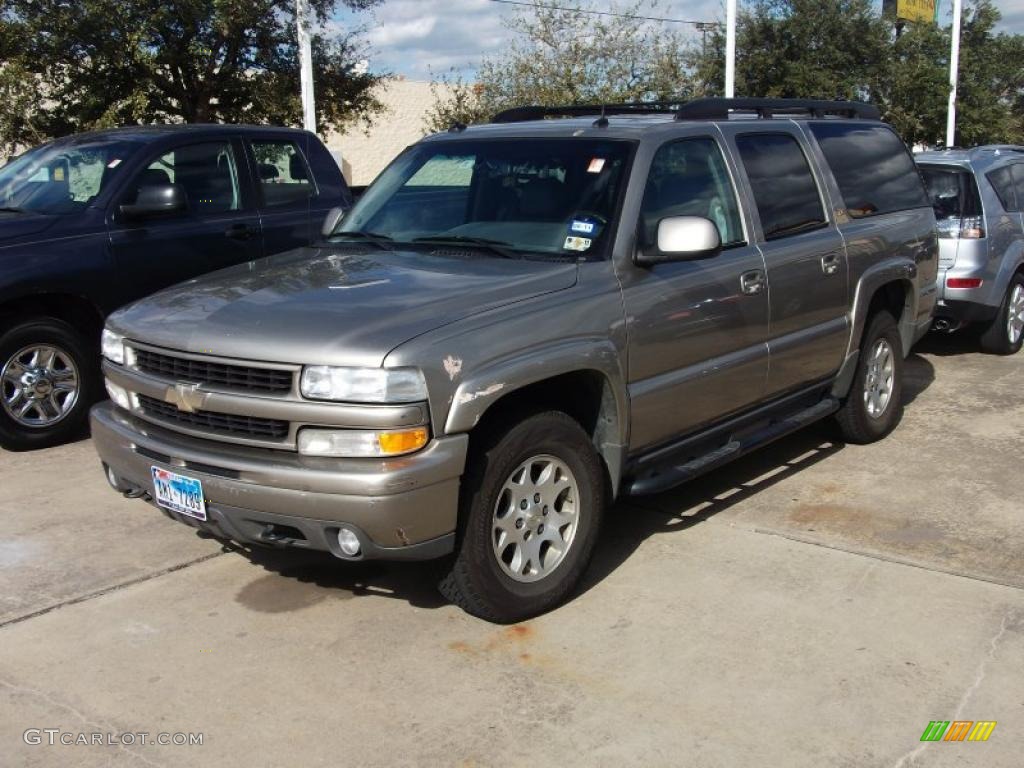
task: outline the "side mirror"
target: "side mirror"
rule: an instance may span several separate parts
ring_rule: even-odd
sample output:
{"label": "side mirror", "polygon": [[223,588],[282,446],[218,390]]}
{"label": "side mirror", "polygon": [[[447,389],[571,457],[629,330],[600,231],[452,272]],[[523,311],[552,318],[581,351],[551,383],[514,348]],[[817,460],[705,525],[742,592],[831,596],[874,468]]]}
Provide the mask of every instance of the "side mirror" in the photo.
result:
{"label": "side mirror", "polygon": [[658,222],[655,246],[639,250],[634,261],[639,265],[650,265],[660,263],[710,258],[718,255],[721,250],[721,239],[717,226],[707,218],[695,216],[666,217]]}
{"label": "side mirror", "polygon": [[129,219],[140,219],[165,215],[182,212],[187,209],[187,198],[183,188],[176,184],[158,184],[141,187],[138,191],[137,198],[134,203],[119,206],[121,213]]}
{"label": "side mirror", "polygon": [[326,238],[331,236],[337,226],[347,213],[347,209],[339,207],[335,207],[328,212],[323,223],[321,231],[322,236]]}

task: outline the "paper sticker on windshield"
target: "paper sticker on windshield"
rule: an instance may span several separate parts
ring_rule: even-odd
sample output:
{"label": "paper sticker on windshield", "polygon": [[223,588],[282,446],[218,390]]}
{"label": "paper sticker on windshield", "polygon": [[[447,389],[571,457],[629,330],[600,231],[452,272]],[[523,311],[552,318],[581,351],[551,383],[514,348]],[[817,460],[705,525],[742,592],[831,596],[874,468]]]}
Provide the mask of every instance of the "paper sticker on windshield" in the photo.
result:
{"label": "paper sticker on windshield", "polygon": [[64,171],[62,167],[56,167],[52,169],[53,177],[53,181],[60,182],[64,181]]}
{"label": "paper sticker on windshield", "polygon": [[595,236],[598,234],[599,222],[591,218],[575,218],[570,221],[569,228],[569,233],[590,236]]}
{"label": "paper sticker on windshield", "polygon": [[605,165],[606,160],[603,158],[593,158],[590,163],[586,172],[594,174],[600,173],[603,169]]}
{"label": "paper sticker on windshield", "polygon": [[120,158],[114,158],[105,166],[109,169],[115,168],[122,162]]}
{"label": "paper sticker on windshield", "polygon": [[576,251],[586,251],[592,246],[592,239],[571,236],[567,237],[563,246],[565,250]]}

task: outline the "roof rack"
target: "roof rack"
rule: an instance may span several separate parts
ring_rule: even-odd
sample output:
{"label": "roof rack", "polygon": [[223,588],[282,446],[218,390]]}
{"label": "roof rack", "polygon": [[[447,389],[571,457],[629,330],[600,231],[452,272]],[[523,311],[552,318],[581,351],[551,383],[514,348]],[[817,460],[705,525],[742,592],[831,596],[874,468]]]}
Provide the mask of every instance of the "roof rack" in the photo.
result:
{"label": "roof rack", "polygon": [[552,117],[575,117],[595,115],[625,115],[664,114],[673,115],[676,120],[727,120],[732,112],[753,112],[761,119],[769,119],[776,115],[785,116],[805,114],[819,119],[828,115],[874,120],[881,119],[879,110],[874,106],[863,102],[832,100],[753,98],[702,98],[689,101],[662,101],[627,103],[614,105],[576,105],[552,107],[534,106],[517,107],[500,112],[492,118],[491,123],[512,123],[536,120]]}

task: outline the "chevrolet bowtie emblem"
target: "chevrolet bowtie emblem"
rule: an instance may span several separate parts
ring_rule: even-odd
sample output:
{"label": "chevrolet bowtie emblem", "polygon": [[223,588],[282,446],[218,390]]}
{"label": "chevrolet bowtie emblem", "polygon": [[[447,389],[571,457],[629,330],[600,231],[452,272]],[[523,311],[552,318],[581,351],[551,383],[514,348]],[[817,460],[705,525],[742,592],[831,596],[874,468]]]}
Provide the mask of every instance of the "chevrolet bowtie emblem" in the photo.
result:
{"label": "chevrolet bowtie emblem", "polygon": [[190,413],[200,410],[205,401],[205,394],[198,391],[200,386],[199,384],[183,384],[183,383],[167,389],[165,400],[170,403],[175,405],[181,412]]}

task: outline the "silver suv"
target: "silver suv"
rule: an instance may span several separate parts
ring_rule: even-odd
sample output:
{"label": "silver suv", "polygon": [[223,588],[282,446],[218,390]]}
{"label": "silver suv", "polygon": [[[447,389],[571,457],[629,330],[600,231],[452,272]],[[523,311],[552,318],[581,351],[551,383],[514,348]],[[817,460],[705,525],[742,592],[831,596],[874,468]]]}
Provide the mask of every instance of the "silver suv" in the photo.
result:
{"label": "silver suv", "polygon": [[471,613],[505,623],[555,607],[571,593],[591,559],[604,511],[616,497],[663,491],[813,422],[833,416],[845,440],[864,444],[884,437],[900,421],[904,356],[931,325],[938,254],[934,214],[908,150],[871,106],[846,102],[707,100],[683,104],[517,109],[498,115],[490,126],[460,126],[410,147],[389,166],[321,245],[231,268],[157,294],[112,315],[102,338],[109,402],[92,410],[93,438],[113,488],[156,504],[170,517],[218,536],[252,544],[325,550],[344,560],[446,558],[442,593]]}
{"label": "silver suv", "polygon": [[943,331],[955,331],[968,326],[980,332],[980,342],[985,351],[998,354],[1012,354],[1019,351],[1024,341],[1024,220],[1021,212],[1024,207],[1024,146],[985,146],[967,150],[950,150],[922,153],[916,156],[936,213],[940,242],[940,293],[934,328]]}

